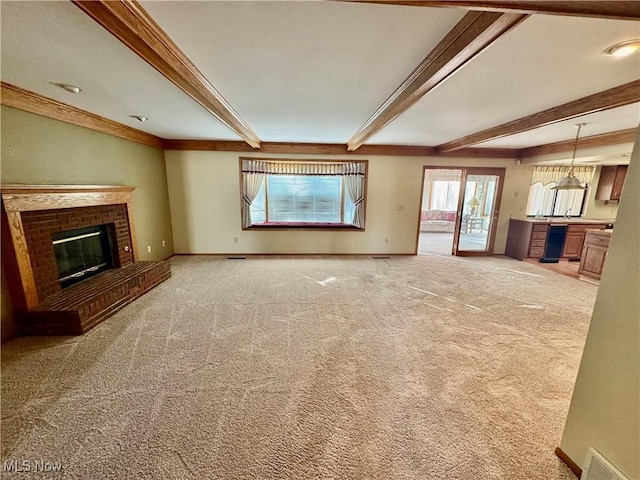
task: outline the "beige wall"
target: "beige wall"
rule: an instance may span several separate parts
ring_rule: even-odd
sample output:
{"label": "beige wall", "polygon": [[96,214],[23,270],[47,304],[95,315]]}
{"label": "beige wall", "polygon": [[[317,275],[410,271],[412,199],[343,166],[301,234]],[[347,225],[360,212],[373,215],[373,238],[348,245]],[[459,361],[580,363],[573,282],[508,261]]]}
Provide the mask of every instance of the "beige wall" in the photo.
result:
{"label": "beige wall", "polygon": [[601,167],[597,167],[591,186],[589,190],[589,195],[586,207],[585,217],[596,219],[616,219],[618,208],[618,203],[613,202],[606,204],[601,200],[595,200],[595,196],[601,173]]}
{"label": "beige wall", "polygon": [[640,252],[640,132],[636,142],[612,237],[610,246],[595,305],[562,441],[561,448],[575,462],[582,466],[589,447],[595,448],[631,480],[640,480]]}
{"label": "beige wall", "polygon": [[[265,156],[258,154],[240,154],[233,152],[167,151],[165,155],[176,253],[367,253],[411,254],[415,252],[419,213],[422,171],[424,165],[477,166],[507,167],[503,201],[498,223],[498,230],[494,252],[504,253],[509,217],[523,214],[533,166],[515,165],[513,160],[492,160],[374,156],[349,156],[348,158],[369,160],[368,188],[365,232],[342,232],[291,230],[271,231],[243,231],[240,227],[239,156]],[[337,156],[290,155],[286,156],[269,155],[270,158],[335,159],[342,158]]]}
{"label": "beige wall", "polygon": [[[163,151],[133,142],[8,107],[2,105],[1,158],[1,183],[134,185],[134,218],[139,249],[140,260],[152,260],[163,259],[173,254],[173,248],[166,175]],[[2,289],[2,338],[12,330],[10,309],[4,307],[9,304],[4,283]],[[147,245],[151,245],[152,253],[147,253]],[[162,240],[166,240],[166,247],[162,247]]]}

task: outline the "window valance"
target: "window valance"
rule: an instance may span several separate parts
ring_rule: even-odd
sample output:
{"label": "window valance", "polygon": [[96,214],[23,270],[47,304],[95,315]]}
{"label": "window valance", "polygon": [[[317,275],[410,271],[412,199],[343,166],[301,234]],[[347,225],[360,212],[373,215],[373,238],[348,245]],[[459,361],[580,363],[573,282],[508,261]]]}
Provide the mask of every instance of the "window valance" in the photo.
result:
{"label": "window valance", "polygon": [[301,163],[243,159],[242,162],[242,174],[249,174],[290,175],[317,176],[332,176],[330,175],[344,176],[355,175],[364,177],[366,162],[356,162],[358,161],[325,163],[317,162],[307,162]]}
{"label": "window valance", "polygon": [[453,170],[427,169],[425,172],[425,182],[442,181],[461,181],[461,170]]}
{"label": "window valance", "polygon": [[[535,166],[531,182],[531,185],[538,183],[545,185],[552,183],[557,183],[562,178],[568,175],[570,168],[569,166]],[[575,177],[579,179],[581,183],[591,183],[595,171],[595,167],[587,166],[574,166],[573,168]]]}

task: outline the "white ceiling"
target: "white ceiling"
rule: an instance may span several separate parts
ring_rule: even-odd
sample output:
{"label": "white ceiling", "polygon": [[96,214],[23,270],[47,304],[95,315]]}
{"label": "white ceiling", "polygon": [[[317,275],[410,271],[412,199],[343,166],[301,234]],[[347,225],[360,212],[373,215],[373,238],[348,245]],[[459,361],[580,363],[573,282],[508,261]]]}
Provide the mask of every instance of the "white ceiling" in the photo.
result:
{"label": "white ceiling", "polygon": [[[464,16],[466,10],[331,2],[278,2],[210,1],[206,2],[144,1],[140,3],[244,119],[263,141],[345,143],[457,22]],[[558,16],[534,15],[518,25],[372,138],[369,144],[436,145],[640,78],[640,54],[620,59],[601,56],[600,51],[614,43],[640,36],[640,22]],[[185,139],[239,140],[237,136],[70,2],[1,2],[1,80],[165,138]],[[574,123],[585,121],[584,136],[636,127],[640,121],[640,103],[475,145],[479,147],[522,148],[574,138]],[[75,84],[84,90],[76,96],[51,85],[57,82]],[[141,124],[128,115],[144,115],[150,120]]]}
{"label": "white ceiling", "polygon": [[[1,2],[1,76],[4,81],[164,138],[212,138],[239,140],[238,136],[206,111],[134,53],[70,2],[65,1]],[[82,93],[75,95],[56,87],[52,83],[66,83],[82,87]],[[150,119],[143,124],[129,115],[143,115]]]}
{"label": "white ceiling", "polygon": [[428,52],[467,12],[454,9],[409,9],[383,5],[352,4],[335,2],[197,2],[178,5],[174,2],[143,1],[142,5],[258,134],[265,141],[345,143],[374,111],[422,60]]}

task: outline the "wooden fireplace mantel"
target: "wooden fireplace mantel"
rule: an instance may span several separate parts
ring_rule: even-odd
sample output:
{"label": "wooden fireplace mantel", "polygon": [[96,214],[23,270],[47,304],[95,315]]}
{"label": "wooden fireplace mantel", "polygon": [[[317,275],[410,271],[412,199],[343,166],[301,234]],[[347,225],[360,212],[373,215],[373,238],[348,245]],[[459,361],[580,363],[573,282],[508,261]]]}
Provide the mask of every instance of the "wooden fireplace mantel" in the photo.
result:
{"label": "wooden fireplace mantel", "polygon": [[5,184],[0,187],[3,207],[6,213],[10,237],[25,298],[26,308],[30,309],[40,303],[36,291],[35,280],[22,221],[22,213],[30,211],[121,204],[126,204],[134,262],[138,260],[138,253],[134,228],[132,203],[134,186],[70,185],[33,185]]}
{"label": "wooden fireplace mantel", "polygon": [[71,185],[37,185],[3,184],[1,188],[2,198],[6,213],[38,210],[119,204],[126,203],[131,205],[133,198],[133,191],[136,187],[128,186]]}

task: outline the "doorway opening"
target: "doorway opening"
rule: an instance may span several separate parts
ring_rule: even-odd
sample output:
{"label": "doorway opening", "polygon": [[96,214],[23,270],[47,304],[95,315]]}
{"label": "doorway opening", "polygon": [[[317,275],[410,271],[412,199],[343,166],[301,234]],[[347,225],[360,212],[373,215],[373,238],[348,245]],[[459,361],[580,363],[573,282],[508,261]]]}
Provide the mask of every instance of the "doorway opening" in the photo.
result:
{"label": "doorway opening", "polygon": [[418,254],[430,254],[451,255],[456,221],[462,175],[462,169],[428,168],[424,168],[422,201],[420,215]]}
{"label": "doorway opening", "polygon": [[464,168],[424,167],[421,204],[416,253],[421,254],[457,255],[461,256],[484,255],[492,255],[499,206],[504,176],[504,168]]}

